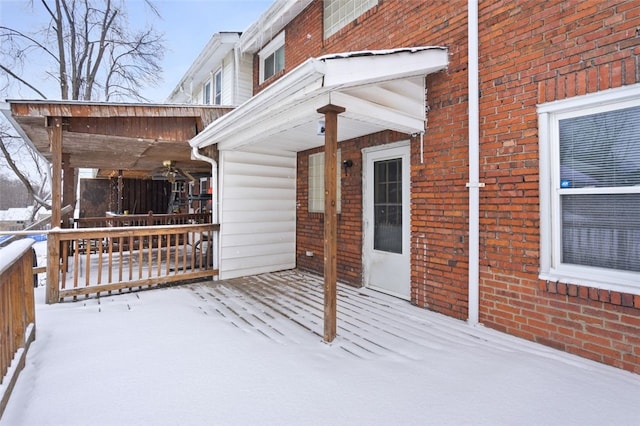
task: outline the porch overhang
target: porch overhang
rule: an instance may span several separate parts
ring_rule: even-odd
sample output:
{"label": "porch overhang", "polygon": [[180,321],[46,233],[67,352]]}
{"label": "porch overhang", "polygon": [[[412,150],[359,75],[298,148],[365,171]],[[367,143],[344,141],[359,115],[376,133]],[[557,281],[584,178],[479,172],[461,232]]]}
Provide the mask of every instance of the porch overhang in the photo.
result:
{"label": "porch overhang", "polygon": [[121,169],[125,177],[139,178],[150,177],[151,171],[162,167],[163,160],[173,160],[176,166],[191,173],[210,173],[210,164],[191,157],[191,146],[186,142],[207,125],[232,109],[220,107],[181,105],[168,105],[74,101],[36,100],[7,100],[9,109],[0,108],[22,138],[51,163],[53,157],[50,142],[49,129],[53,118],[60,118],[63,132],[62,153],[67,156],[68,166],[72,168],[93,168],[101,170],[103,175],[107,176]]}
{"label": "porch overhang", "polygon": [[329,55],[309,59],[237,108],[214,122],[190,141],[191,146],[202,148],[216,143],[219,150],[260,150],[296,152],[324,145],[324,136],[318,132],[318,123],[325,117],[316,110],[330,104],[346,108],[338,120],[338,142],[388,129],[409,134],[419,133],[425,131],[426,107],[425,76],[447,68],[448,53],[445,47],[413,47],[389,50],[353,52]]}

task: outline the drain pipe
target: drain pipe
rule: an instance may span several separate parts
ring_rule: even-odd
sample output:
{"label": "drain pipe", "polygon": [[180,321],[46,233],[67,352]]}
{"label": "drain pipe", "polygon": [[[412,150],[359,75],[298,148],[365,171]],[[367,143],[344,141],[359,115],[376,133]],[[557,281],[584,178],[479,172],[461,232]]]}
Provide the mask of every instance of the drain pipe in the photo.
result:
{"label": "drain pipe", "polygon": [[468,296],[468,324],[476,326],[479,322],[479,192],[484,183],[479,183],[479,71],[478,48],[478,0],[468,0],[468,87],[469,93],[468,98],[469,124],[469,181],[466,185],[469,189],[469,241]]}
{"label": "drain pipe", "polygon": [[[219,223],[218,200],[218,195],[219,191],[218,184],[218,164],[216,160],[200,153],[197,146],[192,146],[192,157],[195,159],[207,162],[211,164],[212,170],[211,186],[212,190],[212,206],[211,212],[213,224]],[[213,269],[219,269],[219,255],[220,251],[218,242],[219,242],[218,232],[214,234],[212,244],[215,249],[215,255],[213,258]]]}

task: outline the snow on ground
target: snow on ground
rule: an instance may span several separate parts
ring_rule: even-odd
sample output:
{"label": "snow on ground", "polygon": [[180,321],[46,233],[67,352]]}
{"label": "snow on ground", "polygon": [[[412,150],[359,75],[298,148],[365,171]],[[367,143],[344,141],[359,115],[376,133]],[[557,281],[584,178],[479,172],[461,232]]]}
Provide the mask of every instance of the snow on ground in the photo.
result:
{"label": "snow on ground", "polygon": [[[220,295],[204,284],[160,289],[45,306],[43,286],[36,289],[37,317],[37,336],[0,425],[392,425],[513,425],[640,425],[640,376],[635,375],[498,333],[425,311],[385,296],[378,296],[388,307],[430,329],[429,334],[414,334],[413,342],[394,338],[392,351],[383,350],[362,358],[344,350],[354,333],[364,333],[366,328],[346,331],[330,346],[321,342],[319,337],[293,321],[264,315],[236,296],[235,302],[224,305],[230,310],[243,311],[246,318],[265,327],[258,333],[247,321],[223,315]],[[366,340],[375,345],[378,334],[384,344],[392,341],[379,329]]]}

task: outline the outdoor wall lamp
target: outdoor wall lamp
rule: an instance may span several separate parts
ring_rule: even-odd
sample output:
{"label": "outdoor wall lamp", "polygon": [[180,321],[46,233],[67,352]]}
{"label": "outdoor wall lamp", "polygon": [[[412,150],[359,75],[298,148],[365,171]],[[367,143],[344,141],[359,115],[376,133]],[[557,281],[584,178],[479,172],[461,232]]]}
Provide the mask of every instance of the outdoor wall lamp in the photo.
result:
{"label": "outdoor wall lamp", "polygon": [[347,159],[342,162],[343,167],[345,171],[345,175],[347,172],[347,170],[353,166],[353,162],[351,159]]}

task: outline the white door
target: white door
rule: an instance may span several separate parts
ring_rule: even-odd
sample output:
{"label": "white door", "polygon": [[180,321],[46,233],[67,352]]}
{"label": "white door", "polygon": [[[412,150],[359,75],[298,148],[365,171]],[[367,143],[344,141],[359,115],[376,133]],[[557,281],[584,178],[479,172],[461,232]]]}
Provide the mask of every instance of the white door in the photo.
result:
{"label": "white door", "polygon": [[364,241],[363,254],[364,286],[410,301],[410,150],[409,141],[387,145],[363,149],[363,211]]}

